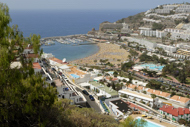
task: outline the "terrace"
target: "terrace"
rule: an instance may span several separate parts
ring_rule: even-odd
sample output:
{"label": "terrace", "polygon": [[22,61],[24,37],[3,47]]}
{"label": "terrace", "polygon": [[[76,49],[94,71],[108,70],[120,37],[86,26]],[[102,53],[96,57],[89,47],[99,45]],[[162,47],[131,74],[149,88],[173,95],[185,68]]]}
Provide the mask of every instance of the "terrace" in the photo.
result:
{"label": "terrace", "polygon": [[91,86],[90,85],[91,89],[97,91],[98,94],[96,95],[105,95],[107,98],[112,97],[118,97],[118,92],[114,90],[110,87],[108,87],[105,85],[103,85],[97,82],[93,81],[94,82],[88,82],[92,85]]}

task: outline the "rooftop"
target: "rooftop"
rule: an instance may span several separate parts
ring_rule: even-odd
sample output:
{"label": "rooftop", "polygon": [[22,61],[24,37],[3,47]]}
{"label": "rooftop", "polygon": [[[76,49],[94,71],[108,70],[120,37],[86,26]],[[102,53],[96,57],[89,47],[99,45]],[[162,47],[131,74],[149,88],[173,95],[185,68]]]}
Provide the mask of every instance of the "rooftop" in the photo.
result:
{"label": "rooftop", "polygon": [[190,109],[186,108],[174,108],[173,106],[163,105],[164,106],[159,109],[161,110],[168,113],[173,115],[174,116],[178,117],[178,115],[190,114]]}
{"label": "rooftop", "polygon": [[135,91],[128,90],[124,89],[118,91],[122,93],[127,93],[131,95],[139,98],[143,98],[150,101],[153,101],[153,98],[149,95],[141,93],[139,93]]}
{"label": "rooftop", "polygon": [[157,96],[167,97],[171,95],[170,93],[163,92],[158,90],[150,89],[149,89],[146,91],[152,94],[159,95]]}
{"label": "rooftop", "polygon": [[182,103],[187,103],[190,99],[188,98],[182,97],[175,95],[169,99],[172,100],[178,101]]}
{"label": "rooftop", "polygon": [[35,62],[34,64],[33,62],[33,68],[36,69],[42,69],[39,63]]}
{"label": "rooftop", "polygon": [[114,104],[118,107],[117,109],[124,113],[125,113],[130,109],[128,104],[121,100],[115,100],[110,102]]}
{"label": "rooftop", "polygon": [[102,90],[111,95],[112,96],[118,95],[118,92],[112,89],[109,89],[112,87],[108,87],[105,85],[100,85],[100,83],[98,83],[94,81],[89,83],[93,85],[93,86],[97,87]]}
{"label": "rooftop", "polygon": [[[128,88],[135,89],[136,86],[137,90],[143,90],[143,86],[139,86],[131,84],[128,86]],[[126,86],[127,88],[127,85]]]}
{"label": "rooftop", "polygon": [[62,64],[63,64],[65,63],[61,60],[54,57],[49,59],[56,62]]}

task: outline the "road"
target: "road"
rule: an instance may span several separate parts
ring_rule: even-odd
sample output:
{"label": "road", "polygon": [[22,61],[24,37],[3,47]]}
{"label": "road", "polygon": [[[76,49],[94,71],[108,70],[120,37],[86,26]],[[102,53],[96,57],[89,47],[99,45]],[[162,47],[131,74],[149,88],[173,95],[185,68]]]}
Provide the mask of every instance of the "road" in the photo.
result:
{"label": "road", "polygon": [[83,94],[81,89],[80,89],[76,87],[76,90],[81,92],[84,96],[86,99],[88,104],[87,105],[88,108],[89,106],[94,109],[98,112],[101,113],[101,109],[99,107],[96,103],[95,101],[91,101],[88,95]]}

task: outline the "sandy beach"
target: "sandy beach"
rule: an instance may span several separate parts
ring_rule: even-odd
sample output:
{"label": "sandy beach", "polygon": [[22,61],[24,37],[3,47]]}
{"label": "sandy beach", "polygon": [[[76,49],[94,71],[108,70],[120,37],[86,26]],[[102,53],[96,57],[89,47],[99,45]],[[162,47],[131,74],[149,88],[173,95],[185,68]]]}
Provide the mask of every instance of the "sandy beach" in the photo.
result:
{"label": "sandy beach", "polygon": [[[117,65],[122,63],[120,62],[126,61],[128,58],[129,53],[125,50],[124,49],[120,49],[120,46],[115,44],[103,43],[97,43],[97,44],[99,47],[99,51],[95,54],[88,57],[77,60],[71,61],[70,63],[82,65],[82,64],[95,65],[99,63],[100,59],[108,59],[110,63]],[[95,62],[93,61],[97,60],[97,62]]]}

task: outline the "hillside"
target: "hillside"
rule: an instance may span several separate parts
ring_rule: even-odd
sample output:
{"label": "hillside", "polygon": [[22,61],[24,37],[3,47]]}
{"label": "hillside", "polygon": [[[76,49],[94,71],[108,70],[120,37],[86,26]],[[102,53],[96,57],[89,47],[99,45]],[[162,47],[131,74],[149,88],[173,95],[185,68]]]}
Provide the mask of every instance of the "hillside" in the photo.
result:
{"label": "hillside", "polygon": [[137,27],[140,27],[144,25],[143,20],[143,19],[145,16],[145,12],[143,12],[136,14],[137,15],[126,17],[128,18],[123,18],[115,22],[118,23],[124,23],[124,22],[128,24],[129,24],[130,28],[130,29],[134,29],[135,30],[139,28]]}

